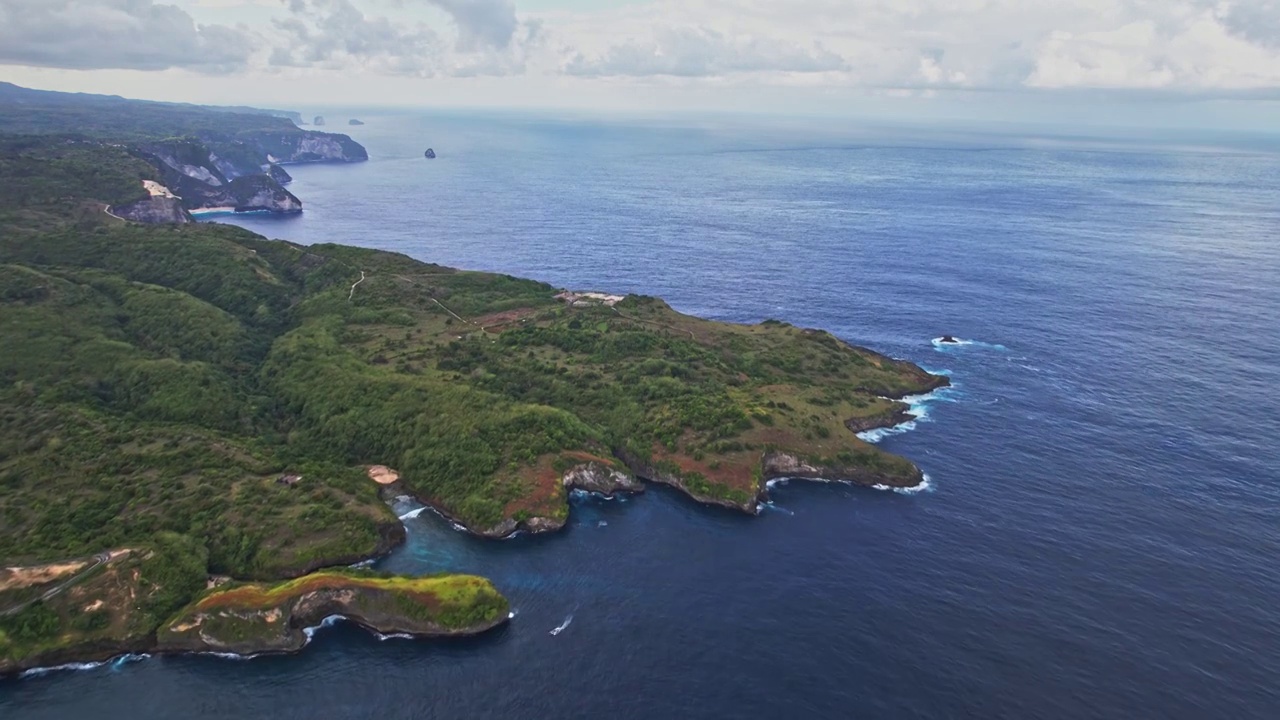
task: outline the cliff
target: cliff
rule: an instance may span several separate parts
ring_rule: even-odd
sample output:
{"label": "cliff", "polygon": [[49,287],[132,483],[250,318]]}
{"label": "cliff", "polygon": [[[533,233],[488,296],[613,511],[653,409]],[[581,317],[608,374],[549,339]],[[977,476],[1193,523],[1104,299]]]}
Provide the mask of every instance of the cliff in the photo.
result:
{"label": "cliff", "polygon": [[[119,550],[89,562],[75,562],[37,568],[10,568],[8,578],[0,572],[0,676],[33,668],[102,661],[127,653],[217,652],[244,655],[297,652],[309,642],[309,631],[332,617],[342,617],[379,634],[399,634],[422,638],[467,636],[486,632],[509,621],[509,603],[487,580],[474,576],[446,575],[418,578],[345,570],[323,571],[280,583],[239,583],[223,578],[206,579],[198,564],[176,565],[162,550]],[[48,599],[11,611],[10,599],[25,592],[28,598],[46,592]],[[199,598],[183,607],[171,606],[178,588]],[[54,581],[21,588],[24,577],[54,576]]]}
{"label": "cliff", "polygon": [[188,210],[182,204],[181,199],[174,197],[165,197],[161,196],[142,199],[135,202],[120,206],[114,206],[110,209],[112,214],[123,219],[141,223],[158,224],[181,224],[195,222]]}
{"label": "cliff", "polygon": [[309,642],[307,631],[332,617],[342,617],[376,633],[409,635],[416,637],[453,637],[479,634],[508,622],[509,605],[487,579],[471,576],[445,576],[418,578],[373,576],[369,574],[337,571],[312,574],[294,581],[272,585],[251,584],[215,589],[162,626],[157,633],[156,650],[160,652],[218,652],[244,655],[297,652]]}
{"label": "cliff", "polygon": [[[158,172],[160,182],[169,187],[185,209],[232,208],[238,211],[263,211],[288,214],[301,211],[301,201],[280,188],[292,179],[280,163],[357,162],[369,159],[366,150],[347,136],[299,129],[295,123],[302,118],[295,113],[247,108],[209,108],[201,106],[129,100],[120,97],[38,91],[0,82],[0,133],[73,136],[127,150],[150,163]],[[142,222],[181,223],[185,218],[168,202],[144,202],[120,216]],[[256,180],[233,185],[239,178],[266,177],[269,181]]]}

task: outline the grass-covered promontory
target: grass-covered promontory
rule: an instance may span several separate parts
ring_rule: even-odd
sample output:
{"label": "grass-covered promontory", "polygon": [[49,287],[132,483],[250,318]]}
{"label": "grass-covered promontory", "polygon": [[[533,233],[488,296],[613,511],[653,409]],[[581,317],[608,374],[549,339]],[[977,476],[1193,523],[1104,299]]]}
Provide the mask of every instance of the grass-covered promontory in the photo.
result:
{"label": "grass-covered promontory", "polygon": [[163,625],[157,634],[157,649],[164,651],[208,651],[241,653],[292,652],[306,644],[305,629],[336,615],[379,633],[432,637],[472,635],[506,622],[510,606],[487,579],[457,575],[415,578],[382,576],[350,571],[328,571],[277,584],[240,584],[211,590]]}

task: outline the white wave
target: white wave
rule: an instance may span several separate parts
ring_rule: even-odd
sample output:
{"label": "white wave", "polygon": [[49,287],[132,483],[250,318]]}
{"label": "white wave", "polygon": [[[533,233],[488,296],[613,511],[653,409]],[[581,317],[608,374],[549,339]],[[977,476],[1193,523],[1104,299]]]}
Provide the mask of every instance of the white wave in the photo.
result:
{"label": "white wave", "polygon": [[117,670],[125,665],[149,659],[152,655],[145,653],[130,653],[121,656],[112,661],[111,666],[113,670]]}
{"label": "white wave", "polygon": [[397,633],[385,634],[374,632],[375,637],[380,641],[386,641],[396,639],[401,639],[410,640],[415,639],[413,635],[405,633]]}
{"label": "white wave", "polygon": [[57,666],[33,668],[24,671],[18,676],[21,678],[36,677],[59,671],[83,671],[95,669],[104,666],[108,662],[103,662],[81,663],[69,663]]}
{"label": "white wave", "polygon": [[354,569],[360,569],[369,568],[376,564],[377,560],[375,557],[370,559],[364,560],[350,565],[349,568]]}
{"label": "white wave", "polygon": [[[920,422],[930,422],[929,413],[930,405],[937,402],[958,402],[958,386],[953,384],[924,394],[905,396],[900,400],[908,405],[907,413],[912,419],[891,427],[873,429],[856,434],[858,438],[868,443],[875,444],[889,437],[915,430]],[[950,375],[949,371],[930,372],[935,375]]]}
{"label": "white wave", "polygon": [[318,625],[310,627],[303,628],[302,631],[306,637],[308,643],[313,639],[315,635],[319,630],[333,626],[346,619],[340,615],[332,615],[323,619]]}
{"label": "white wave", "polygon": [[936,338],[931,341],[934,348],[941,351],[966,347],[973,347],[994,350],[1003,352],[1008,351],[1008,348],[1000,344],[993,344],[975,340],[959,338],[954,338],[957,342],[943,342],[943,338]]}
{"label": "white wave", "polygon": [[421,507],[411,511],[399,516],[400,521],[404,521],[414,519],[420,516],[426,509],[425,507]]}
{"label": "white wave", "polygon": [[578,500],[593,499],[608,501],[620,500],[620,496],[574,488],[570,493],[573,498]]}
{"label": "white wave", "polygon": [[770,510],[792,516],[795,516],[794,512],[775,504],[775,503],[771,501],[769,502],[759,503],[757,506],[757,511]]}
{"label": "white wave", "polygon": [[518,610],[514,610],[509,611],[508,619],[513,619],[517,616],[518,612]]}
{"label": "white wave", "polygon": [[550,631],[550,635],[556,636],[565,630],[572,622],[574,616],[570,613],[562,623],[562,624]]}
{"label": "white wave", "polygon": [[597,523],[597,527],[604,527],[608,526],[608,522],[603,520],[602,520]]}
{"label": "white wave", "polygon": [[926,473],[920,483],[914,486],[908,487],[893,487],[881,484],[873,485],[872,488],[880,491],[891,491],[898,494],[911,495],[933,491],[934,487],[932,483],[932,478]]}
{"label": "white wave", "polygon": [[226,660],[247,661],[255,658],[259,656],[255,654],[242,654],[227,652],[206,651],[208,652],[201,652],[189,653],[193,655],[213,657]]}

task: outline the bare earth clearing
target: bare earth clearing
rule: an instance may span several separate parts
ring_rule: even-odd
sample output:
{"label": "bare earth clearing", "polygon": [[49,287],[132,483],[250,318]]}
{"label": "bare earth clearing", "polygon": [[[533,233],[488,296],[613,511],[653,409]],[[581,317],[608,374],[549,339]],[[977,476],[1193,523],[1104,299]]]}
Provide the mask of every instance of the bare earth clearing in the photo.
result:
{"label": "bare earth clearing", "polygon": [[377,483],[381,485],[391,485],[400,480],[399,473],[385,466],[378,465],[369,467],[367,472],[369,477]]}

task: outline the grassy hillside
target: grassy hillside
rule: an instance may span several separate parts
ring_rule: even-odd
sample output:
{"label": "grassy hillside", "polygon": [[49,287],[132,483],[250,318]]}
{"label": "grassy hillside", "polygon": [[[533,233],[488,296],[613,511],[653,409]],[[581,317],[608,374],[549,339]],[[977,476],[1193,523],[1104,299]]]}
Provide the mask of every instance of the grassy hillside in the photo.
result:
{"label": "grassy hillside", "polygon": [[[391,253],[333,245],[300,247],[222,225],[134,225],[107,216],[101,208],[136,191],[149,167],[110,143],[0,137],[0,376],[0,560],[9,565],[57,561],[126,547],[138,551],[101,569],[102,581],[0,621],[0,651],[12,656],[150,633],[164,614],[189,601],[210,572],[246,580],[291,577],[383,552],[403,537],[403,530],[364,471],[371,464],[398,468],[406,488],[480,533],[545,520],[553,527],[568,515],[565,473],[590,462],[672,484],[698,499],[753,511],[766,475],[780,467],[867,482],[912,485],[921,477],[914,465],[859,441],[851,430],[888,422],[905,407],[888,399],[945,384],[914,366],[848,345],[825,332],[769,321],[754,326],[716,323],[681,314],[654,297],[565,296],[547,283],[436,266]],[[98,621],[78,618],[93,603],[157,597]]]}

